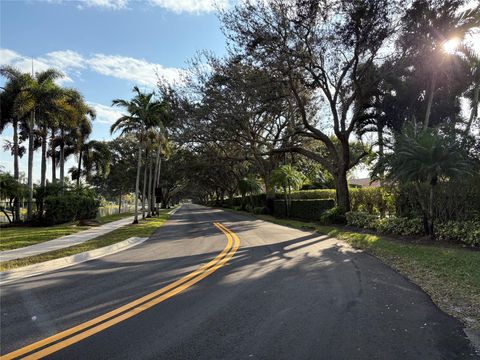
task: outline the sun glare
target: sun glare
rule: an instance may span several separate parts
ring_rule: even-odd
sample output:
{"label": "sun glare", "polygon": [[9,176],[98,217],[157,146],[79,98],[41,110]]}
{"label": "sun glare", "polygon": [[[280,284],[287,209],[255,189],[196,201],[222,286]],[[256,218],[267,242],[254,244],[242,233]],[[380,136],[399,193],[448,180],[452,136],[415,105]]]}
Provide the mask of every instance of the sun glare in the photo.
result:
{"label": "sun glare", "polygon": [[443,48],[445,52],[451,54],[455,52],[460,43],[460,40],[457,38],[452,38],[452,39],[445,41],[443,45]]}

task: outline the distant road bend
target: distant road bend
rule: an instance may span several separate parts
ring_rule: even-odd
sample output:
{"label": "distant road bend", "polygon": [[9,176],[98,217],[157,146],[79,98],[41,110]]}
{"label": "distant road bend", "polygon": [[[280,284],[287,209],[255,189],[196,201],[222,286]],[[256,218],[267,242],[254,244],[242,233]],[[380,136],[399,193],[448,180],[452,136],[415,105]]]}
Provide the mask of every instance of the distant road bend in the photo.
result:
{"label": "distant road bend", "polygon": [[418,287],[373,257],[350,248],[341,242],[321,235],[264,222],[244,215],[188,204],[181,207],[148,241],[128,250],[61,270],[4,285],[1,290],[1,359],[36,359],[45,357],[51,359],[402,359],[478,359],[465,336],[460,322],[440,311]]}

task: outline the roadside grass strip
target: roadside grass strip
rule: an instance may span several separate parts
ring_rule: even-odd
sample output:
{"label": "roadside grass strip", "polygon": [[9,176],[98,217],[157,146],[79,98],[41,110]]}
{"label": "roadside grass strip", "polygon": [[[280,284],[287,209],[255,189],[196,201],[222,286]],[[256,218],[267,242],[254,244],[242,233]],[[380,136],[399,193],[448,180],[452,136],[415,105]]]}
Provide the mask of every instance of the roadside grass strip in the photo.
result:
{"label": "roadside grass strip", "polygon": [[[0,251],[10,250],[24,247],[51,240],[64,236],[74,234],[78,232],[92,228],[92,226],[84,225],[77,225],[73,223],[69,223],[59,225],[44,227],[16,226],[0,228]],[[120,214],[110,215],[98,218],[97,220],[101,225],[128,217],[134,215],[131,213],[124,213]]]}
{"label": "roadside grass strip", "polygon": [[2,356],[1,358],[6,360],[19,358],[26,359],[37,359],[47,356],[106,329],[138,314],[168,299],[190,287],[211,274],[223,266],[231,259],[238,249],[240,242],[238,236],[219,223],[214,223],[214,226],[223,233],[224,233],[227,239],[227,244],[223,250],[211,261],[202,265],[194,271],[168,285],[153,292],[93,319],[12,352]]}
{"label": "roadside grass strip", "polygon": [[69,256],[96,249],[114,244],[132,237],[148,237],[172,215],[165,210],[160,213],[158,217],[153,217],[140,221],[139,224],[133,225],[132,224],[123,226],[106,234],[97,237],[80,244],[36,255],[8,261],[0,262],[0,271],[5,271],[20,267],[31,265],[68,256]]}

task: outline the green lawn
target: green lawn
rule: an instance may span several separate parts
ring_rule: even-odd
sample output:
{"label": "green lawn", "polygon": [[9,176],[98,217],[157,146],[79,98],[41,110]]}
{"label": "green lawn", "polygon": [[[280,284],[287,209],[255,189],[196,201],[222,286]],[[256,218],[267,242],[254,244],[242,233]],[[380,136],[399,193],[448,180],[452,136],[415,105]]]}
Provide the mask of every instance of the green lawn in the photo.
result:
{"label": "green lawn", "polygon": [[[14,227],[0,228],[0,251],[15,249],[54,239],[60,237],[72,234],[84,230],[88,229],[92,226],[81,226],[71,223],[70,223],[47,227]],[[124,213],[101,217],[97,220],[102,224],[118,220],[133,215],[130,213]]]}
{"label": "green lawn", "polygon": [[153,217],[148,219],[142,220],[136,225],[130,224],[113,231],[109,233],[75,246],[53,251],[46,253],[21,259],[8,261],[0,263],[0,271],[3,271],[19,267],[33,264],[68,256],[103,247],[125,240],[131,237],[148,237],[170,217],[167,210],[161,213],[159,217]]}
{"label": "green lawn", "polygon": [[429,294],[434,302],[446,312],[462,320],[470,327],[480,329],[480,252],[472,249],[435,244],[429,245],[412,243],[379,235],[357,232],[331,226],[323,226],[318,224],[293,220],[278,219],[271,216],[259,215],[260,219],[283,225],[299,228],[314,230],[320,233],[343,240],[356,248],[362,249],[378,258],[409,278]]}

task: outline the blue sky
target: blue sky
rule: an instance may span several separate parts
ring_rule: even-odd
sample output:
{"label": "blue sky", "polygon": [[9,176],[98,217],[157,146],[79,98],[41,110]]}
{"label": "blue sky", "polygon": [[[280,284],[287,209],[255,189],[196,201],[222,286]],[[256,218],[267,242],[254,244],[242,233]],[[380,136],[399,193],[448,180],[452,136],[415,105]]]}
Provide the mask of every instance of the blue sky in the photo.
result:
{"label": "blue sky", "polygon": [[[119,114],[117,110],[110,107],[112,98],[130,98],[132,85],[138,85],[146,89],[154,88],[156,83],[156,72],[169,81],[176,81],[189,60],[200,50],[208,49],[219,55],[225,54],[225,40],[215,13],[215,6],[226,6],[226,1],[202,0],[89,0],[79,1],[57,0],[41,0],[9,1],[2,0],[0,4],[1,17],[0,64],[11,64],[25,71],[30,71],[32,60],[36,70],[54,67],[66,74],[60,83],[64,86],[77,88],[97,111],[92,138],[110,139],[109,126]],[[13,163],[11,155],[0,150],[0,161],[5,170],[12,171]],[[34,174],[39,175],[39,154],[36,154]],[[7,129],[2,135],[2,139],[11,139],[11,130]],[[21,171],[26,171],[26,156],[20,162]]]}

